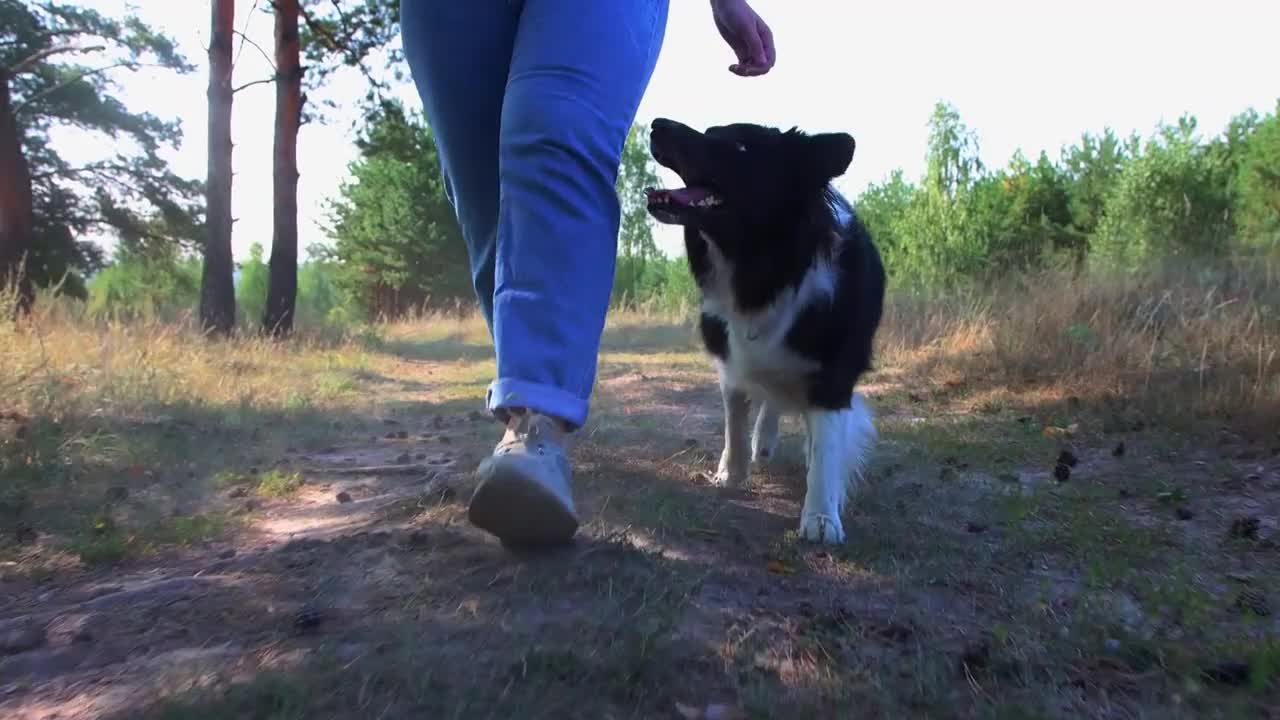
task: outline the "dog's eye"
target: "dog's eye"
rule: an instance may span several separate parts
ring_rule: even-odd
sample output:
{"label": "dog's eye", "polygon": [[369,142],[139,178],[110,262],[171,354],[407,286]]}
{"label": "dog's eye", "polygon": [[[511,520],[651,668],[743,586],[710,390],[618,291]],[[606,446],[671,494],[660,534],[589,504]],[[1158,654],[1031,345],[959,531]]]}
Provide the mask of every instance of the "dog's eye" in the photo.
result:
{"label": "dog's eye", "polygon": [[744,143],[739,142],[735,144],[736,149],[740,152],[744,152],[748,149]]}

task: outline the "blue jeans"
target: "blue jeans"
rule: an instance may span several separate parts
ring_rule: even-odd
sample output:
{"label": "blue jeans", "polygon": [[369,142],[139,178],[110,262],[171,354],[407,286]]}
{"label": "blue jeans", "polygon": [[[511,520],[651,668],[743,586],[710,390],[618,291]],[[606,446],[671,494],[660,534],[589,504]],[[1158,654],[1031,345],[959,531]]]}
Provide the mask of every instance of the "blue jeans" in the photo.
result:
{"label": "blue jeans", "polygon": [[473,283],[496,349],[497,377],[488,389],[487,408],[501,417],[504,407],[525,408],[559,418],[578,428],[585,422],[597,368],[597,355],[613,283],[620,210],[615,188],[622,148],[655,65],[664,38],[669,0],[402,0],[401,15],[404,51],[439,152],[446,191],[456,213],[469,253]]}

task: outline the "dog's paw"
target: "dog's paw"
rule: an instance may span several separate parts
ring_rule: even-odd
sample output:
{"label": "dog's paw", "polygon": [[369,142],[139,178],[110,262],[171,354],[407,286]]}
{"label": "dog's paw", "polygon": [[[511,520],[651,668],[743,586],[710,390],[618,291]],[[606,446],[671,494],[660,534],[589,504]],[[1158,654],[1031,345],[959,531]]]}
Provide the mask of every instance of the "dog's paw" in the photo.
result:
{"label": "dog's paw", "polygon": [[733,473],[726,469],[723,469],[718,471],[711,477],[711,481],[714,486],[726,488],[739,488],[745,485],[746,477],[746,473]]}
{"label": "dog's paw", "polygon": [[752,449],[752,459],[753,463],[763,466],[769,464],[776,455],[778,443],[778,438],[776,434],[771,437],[762,437],[759,435],[753,436]]}
{"label": "dog's paw", "polygon": [[722,454],[717,471],[712,477],[712,484],[719,487],[734,488],[742,487],[746,482],[749,469],[745,463],[740,462],[741,456],[731,457],[727,451]]}
{"label": "dog's paw", "polygon": [[810,542],[832,545],[843,544],[846,537],[839,516],[813,512],[805,512],[802,517],[799,529],[799,535],[801,539]]}

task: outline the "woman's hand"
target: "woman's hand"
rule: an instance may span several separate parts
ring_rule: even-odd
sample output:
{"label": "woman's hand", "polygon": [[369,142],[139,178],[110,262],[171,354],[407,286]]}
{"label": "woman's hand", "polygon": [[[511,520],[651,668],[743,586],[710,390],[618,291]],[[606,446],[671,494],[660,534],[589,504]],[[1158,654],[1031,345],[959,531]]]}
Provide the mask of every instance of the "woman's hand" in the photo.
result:
{"label": "woman's hand", "polygon": [[713,16],[720,34],[737,55],[738,62],[729,67],[729,71],[744,77],[763,75],[773,67],[776,58],[772,34],[768,26],[744,0],[711,0]]}

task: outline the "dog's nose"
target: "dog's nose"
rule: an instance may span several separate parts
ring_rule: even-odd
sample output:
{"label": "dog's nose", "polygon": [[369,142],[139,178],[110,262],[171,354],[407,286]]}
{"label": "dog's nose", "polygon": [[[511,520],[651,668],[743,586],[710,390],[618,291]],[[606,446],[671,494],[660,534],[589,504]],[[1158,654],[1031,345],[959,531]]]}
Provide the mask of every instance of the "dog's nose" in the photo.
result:
{"label": "dog's nose", "polygon": [[655,118],[651,124],[651,130],[658,132],[693,132],[692,128],[684,124],[677,121],[665,118]]}

